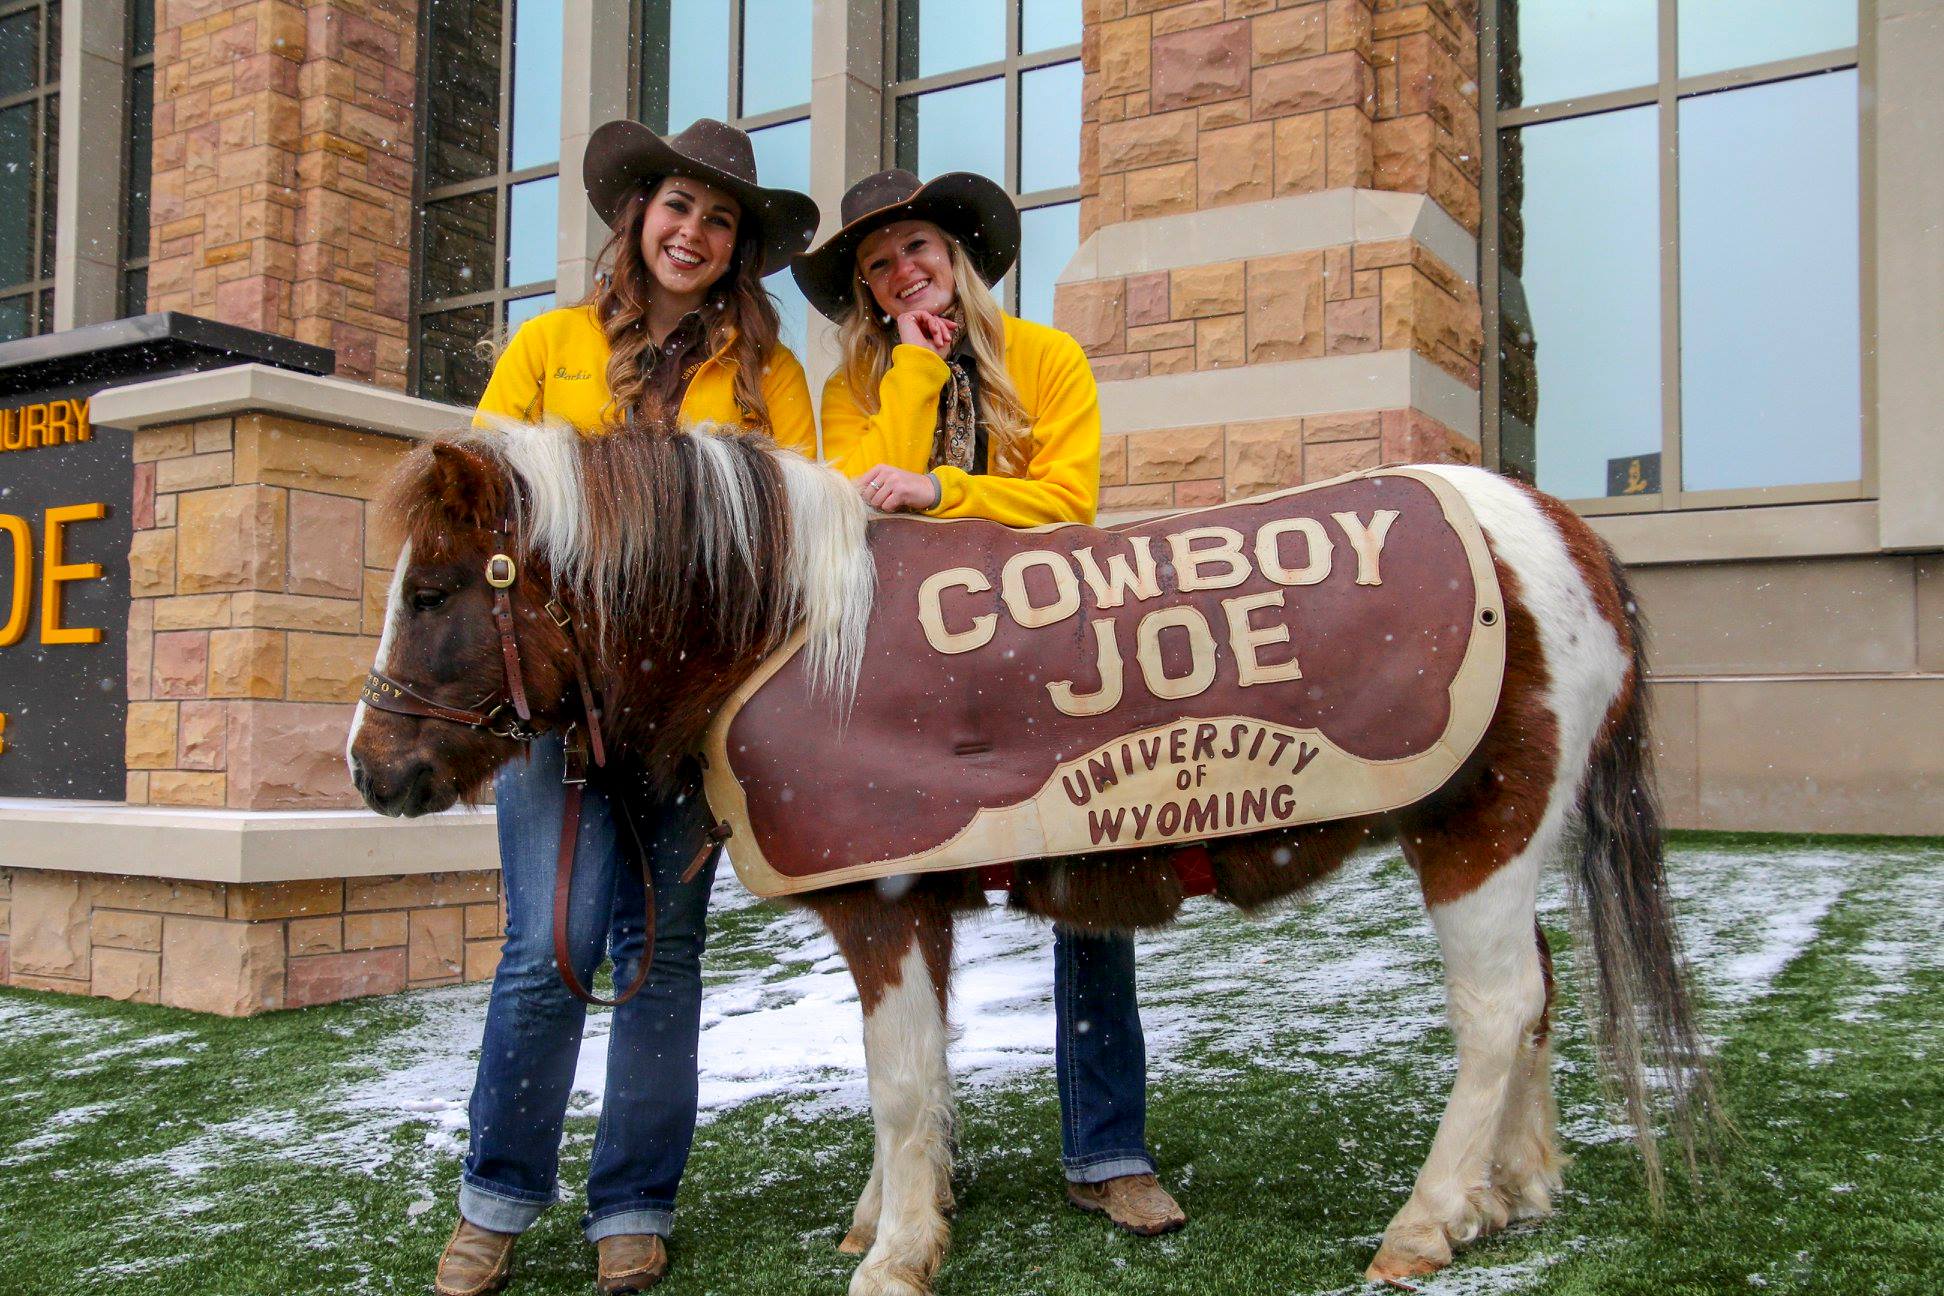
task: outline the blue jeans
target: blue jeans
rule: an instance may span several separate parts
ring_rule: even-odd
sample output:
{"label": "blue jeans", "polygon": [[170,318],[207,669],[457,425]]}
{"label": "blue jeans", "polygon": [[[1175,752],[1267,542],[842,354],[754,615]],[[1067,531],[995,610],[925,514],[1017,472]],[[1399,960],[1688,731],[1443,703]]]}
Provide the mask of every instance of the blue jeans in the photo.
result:
{"label": "blue jeans", "polygon": [[[508,928],[493,985],[470,1112],[470,1136],[458,1206],[465,1219],[495,1232],[522,1233],[555,1198],[559,1150],[586,1012],[557,975],[552,942],[553,887],[564,799],[562,741],[550,735],[533,741],[529,756],[504,766],[494,781]],[[714,856],[687,885],[678,880],[704,840],[709,814],[700,793],[663,800],[637,789],[627,801],[647,851],[656,904],[656,936],[651,975],[639,994],[613,1013],[604,1100],[592,1156],[583,1229],[590,1241],[622,1233],[669,1233],[678,1187],[692,1143],[697,1111],[697,1055],[706,910],[715,871]],[[590,783],[582,807],[568,927],[570,955],[584,985],[607,953],[620,987],[631,981],[644,947],[642,884],[632,842],[606,789]]]}
{"label": "blue jeans", "polygon": [[1126,935],[1092,935],[1055,926],[1056,1071],[1062,1118],[1062,1158],[1068,1181],[1094,1184],[1125,1175],[1155,1172],[1155,1164],[1145,1144],[1145,1045],[1136,996],[1133,937]]}

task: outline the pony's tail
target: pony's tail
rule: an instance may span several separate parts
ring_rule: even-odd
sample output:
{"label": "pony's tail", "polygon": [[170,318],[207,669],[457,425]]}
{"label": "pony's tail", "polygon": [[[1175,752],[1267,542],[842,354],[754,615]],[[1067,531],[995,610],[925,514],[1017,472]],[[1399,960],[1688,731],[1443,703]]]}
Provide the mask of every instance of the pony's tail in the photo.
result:
{"label": "pony's tail", "polygon": [[1597,741],[1579,803],[1580,850],[1572,876],[1575,910],[1592,947],[1598,1010],[1588,1009],[1604,1069],[1617,1086],[1636,1134],[1651,1200],[1659,1210],[1664,1186],[1650,1086],[1663,1092],[1669,1121],[1692,1175],[1697,1173],[1702,1136],[1720,1119],[1706,1047],[1695,1023],[1687,987],[1687,970],[1670,909],[1663,865],[1663,825],[1652,769],[1647,692],[1646,627],[1623,569],[1609,549],[1607,556],[1612,580],[1624,609],[1632,659],[1625,702]]}

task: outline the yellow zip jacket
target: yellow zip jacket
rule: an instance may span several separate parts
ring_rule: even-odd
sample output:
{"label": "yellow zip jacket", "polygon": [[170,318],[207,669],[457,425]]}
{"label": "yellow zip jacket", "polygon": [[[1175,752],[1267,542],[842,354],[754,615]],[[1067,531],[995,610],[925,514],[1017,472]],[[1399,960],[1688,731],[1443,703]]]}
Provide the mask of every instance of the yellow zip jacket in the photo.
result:
{"label": "yellow zip jacket", "polygon": [[[523,324],[499,359],[478,408],[479,415],[493,414],[531,422],[544,414],[560,418],[585,432],[599,431],[606,422],[610,393],[605,376],[611,349],[590,305],[549,310]],[[770,413],[769,434],[779,443],[814,458],[815,432],[807,379],[799,360],[781,343],[771,352],[761,385]],[[720,351],[696,369],[677,415],[684,426],[709,421],[735,426],[751,426],[733,397],[734,364]]]}
{"label": "yellow zip jacket", "polygon": [[[1065,332],[1008,315],[1004,317],[1005,363],[1029,419],[1032,447],[1025,477],[967,473],[949,465],[934,470],[942,488],[941,499],[928,515],[943,518],[982,517],[1013,526],[1093,521],[1098,505],[1101,430],[1095,377],[1080,345]],[[938,400],[950,372],[945,361],[926,347],[899,343],[880,386],[877,414],[864,414],[840,369],[824,386],[821,409],[825,460],[853,479],[881,463],[921,474],[927,470],[937,419]]]}

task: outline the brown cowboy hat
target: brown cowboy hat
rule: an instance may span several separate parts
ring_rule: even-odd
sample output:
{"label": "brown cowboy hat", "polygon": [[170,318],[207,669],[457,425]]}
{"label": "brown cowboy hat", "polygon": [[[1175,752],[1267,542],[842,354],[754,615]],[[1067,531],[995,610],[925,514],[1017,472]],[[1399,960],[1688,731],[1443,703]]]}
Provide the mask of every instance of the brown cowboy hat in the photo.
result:
{"label": "brown cowboy hat", "polygon": [[910,171],[891,168],[860,180],[843,195],[840,211],[843,227],[816,249],[793,258],[791,272],[808,300],[825,316],[837,320],[853,304],[852,284],[857,280],[856,249],[865,236],[886,224],[909,219],[928,220],[959,239],[989,287],[1005,274],[1017,259],[1021,223],[1016,205],[1001,186],[982,176],[967,172],[947,172],[924,184]]}
{"label": "brown cowboy hat", "polygon": [[680,133],[663,139],[643,124],[630,120],[609,121],[595,130],[586,147],[582,171],[589,200],[604,223],[613,226],[632,191],[670,174],[688,176],[730,192],[742,205],[745,216],[757,220],[762,241],[765,276],[780,270],[812,241],[819,218],[817,206],[808,195],[785,189],[770,189],[759,186],[751,138],[744,132],[717,120],[701,118]]}

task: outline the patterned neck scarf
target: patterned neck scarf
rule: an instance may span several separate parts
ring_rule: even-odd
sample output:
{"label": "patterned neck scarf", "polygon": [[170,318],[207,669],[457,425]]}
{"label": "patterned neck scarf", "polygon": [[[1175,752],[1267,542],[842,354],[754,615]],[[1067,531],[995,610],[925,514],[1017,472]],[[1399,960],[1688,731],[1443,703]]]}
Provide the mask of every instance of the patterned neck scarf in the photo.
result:
{"label": "patterned neck scarf", "polygon": [[962,331],[946,358],[950,376],[939,398],[938,415],[928,469],[951,465],[969,474],[985,471],[983,438],[980,433],[977,403],[976,362],[967,339]]}

